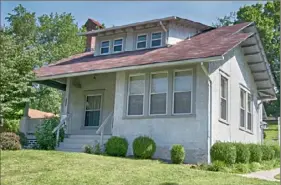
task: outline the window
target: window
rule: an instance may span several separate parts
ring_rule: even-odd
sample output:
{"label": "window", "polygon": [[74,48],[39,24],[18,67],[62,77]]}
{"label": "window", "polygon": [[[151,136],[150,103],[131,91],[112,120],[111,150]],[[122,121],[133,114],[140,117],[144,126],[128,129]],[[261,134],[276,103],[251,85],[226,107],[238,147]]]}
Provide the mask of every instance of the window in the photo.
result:
{"label": "window", "polygon": [[174,74],[174,78],[173,97],[173,113],[176,114],[182,114],[191,113],[192,107],[192,85],[193,85],[192,81],[193,79],[191,70],[184,70],[182,71],[175,71]]}
{"label": "window", "polygon": [[240,127],[244,128],[245,127],[246,111],[245,112],[246,106],[246,91],[242,89],[240,89]]}
{"label": "window", "polygon": [[162,33],[160,32],[155,32],[157,33],[152,33],[151,38],[151,47],[160,47],[162,44]]}
{"label": "window", "polygon": [[145,34],[141,34],[143,35],[138,35],[137,38],[136,48],[139,49],[145,49],[147,46],[147,35]]}
{"label": "window", "polygon": [[85,119],[85,126],[99,126],[100,122],[101,108],[101,104],[102,96],[100,95],[88,95],[87,97],[86,95]]}
{"label": "window", "polygon": [[128,109],[127,114],[130,115],[143,115],[144,100],[145,84],[145,75],[143,74],[141,75],[137,75],[131,76],[129,77],[128,92]]}
{"label": "window", "polygon": [[251,131],[252,131],[252,96],[249,94],[248,93],[247,100],[247,129]]}
{"label": "window", "polygon": [[115,41],[114,39],[113,47],[113,51],[114,53],[121,52],[123,49],[123,39],[116,39]]}
{"label": "window", "polygon": [[158,73],[153,73],[151,74],[150,95],[150,114],[153,115],[166,114],[167,104],[168,83],[168,73],[166,72],[160,72]]}
{"label": "window", "polygon": [[225,121],[229,120],[228,119],[228,79],[221,74],[220,91],[220,118]]}
{"label": "window", "polygon": [[103,54],[108,54],[110,50],[110,41],[103,41],[102,43],[101,41],[101,46],[100,53]]}

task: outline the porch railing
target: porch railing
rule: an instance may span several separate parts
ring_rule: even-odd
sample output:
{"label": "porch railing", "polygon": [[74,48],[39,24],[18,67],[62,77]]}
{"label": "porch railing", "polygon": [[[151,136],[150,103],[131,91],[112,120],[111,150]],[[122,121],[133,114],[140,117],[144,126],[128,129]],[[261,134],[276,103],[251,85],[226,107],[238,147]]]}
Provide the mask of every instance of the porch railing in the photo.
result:
{"label": "porch railing", "polygon": [[96,134],[100,134],[100,146],[103,147],[103,141],[104,129],[106,125],[111,124],[111,128],[112,130],[113,118],[113,112],[111,112],[108,116],[102,123],[101,125],[96,132]]}
{"label": "porch railing", "polygon": [[66,122],[69,117],[69,115],[62,115],[60,121],[60,123],[53,129],[52,133],[55,133],[56,131],[56,146],[59,146],[59,137],[60,129],[67,124],[66,123]]}

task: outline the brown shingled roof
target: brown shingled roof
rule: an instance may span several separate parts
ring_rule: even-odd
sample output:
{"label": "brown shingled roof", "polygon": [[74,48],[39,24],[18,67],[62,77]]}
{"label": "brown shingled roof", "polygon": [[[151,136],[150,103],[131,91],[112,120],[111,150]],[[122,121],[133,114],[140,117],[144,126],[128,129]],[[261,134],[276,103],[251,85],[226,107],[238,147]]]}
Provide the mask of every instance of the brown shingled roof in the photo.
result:
{"label": "brown shingled roof", "polygon": [[253,23],[242,23],[236,25],[218,28],[195,36],[190,39],[187,39],[176,44],[170,47],[132,51],[104,56],[93,56],[93,53],[82,53],[57,62],[54,64],[35,70],[37,78],[58,75],[91,71],[124,67],[166,62],[170,62],[177,61],[200,58],[204,58],[216,56],[221,56],[228,52],[228,51],[242,42],[251,36],[251,33],[243,33],[239,31]]}

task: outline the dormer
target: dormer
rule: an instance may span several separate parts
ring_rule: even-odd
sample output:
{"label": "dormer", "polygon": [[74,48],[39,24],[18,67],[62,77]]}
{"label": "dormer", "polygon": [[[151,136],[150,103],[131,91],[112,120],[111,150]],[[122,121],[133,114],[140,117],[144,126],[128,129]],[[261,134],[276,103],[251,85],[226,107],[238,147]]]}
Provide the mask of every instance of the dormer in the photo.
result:
{"label": "dormer", "polygon": [[173,16],[170,17],[135,23],[121,26],[117,26],[109,28],[97,30],[89,31],[85,33],[80,33],[79,35],[89,36],[96,37],[95,44],[95,49],[94,56],[103,55],[115,54],[121,52],[138,50],[158,48],[161,47],[167,47],[171,45],[177,44],[179,42],[205,30],[210,28],[209,26],[199,23]]}

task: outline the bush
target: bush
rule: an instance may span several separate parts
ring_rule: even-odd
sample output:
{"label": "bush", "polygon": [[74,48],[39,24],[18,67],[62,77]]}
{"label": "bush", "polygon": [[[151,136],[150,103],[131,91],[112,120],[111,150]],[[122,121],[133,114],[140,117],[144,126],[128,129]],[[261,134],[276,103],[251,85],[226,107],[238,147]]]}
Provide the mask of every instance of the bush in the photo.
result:
{"label": "bush", "polygon": [[[54,150],[56,146],[56,133],[52,133],[53,129],[60,123],[59,118],[52,118],[44,121],[44,123],[38,128],[37,129],[35,133],[36,138],[39,149],[48,150]],[[59,141],[62,142],[64,138],[65,133],[63,127],[62,129],[61,127],[59,137],[60,135]]]}
{"label": "bush", "polygon": [[236,163],[248,163],[250,158],[250,153],[249,146],[246,144],[240,143],[236,143],[234,144],[236,148]]}
{"label": "bush", "polygon": [[210,171],[224,171],[224,168],[226,168],[226,164],[222,161],[215,161],[210,165],[209,165],[207,169]]}
{"label": "bush", "polygon": [[101,148],[99,143],[97,143],[94,148],[94,154],[98,155],[102,154]]}
{"label": "bush", "polygon": [[274,151],[274,158],[280,159],[278,158],[280,158],[280,146],[277,144],[271,144],[270,146]]}
{"label": "bush", "polygon": [[261,164],[256,162],[253,162],[249,164],[249,169],[253,172],[257,171],[261,169]]}
{"label": "bush", "polygon": [[3,128],[4,132],[10,132],[17,133],[19,130],[19,126],[20,120],[16,119],[4,119],[4,121]]}
{"label": "bush", "polygon": [[250,172],[250,170],[248,164],[238,163],[239,164],[234,164],[235,172],[242,173],[246,173]]}
{"label": "bush", "polygon": [[171,150],[171,159],[174,164],[180,164],[184,162],[185,156],[185,151],[183,146],[181,145],[176,144],[178,145],[173,145],[172,149]]}
{"label": "bush", "polygon": [[94,151],[94,150],[93,146],[89,145],[85,145],[84,148],[84,153],[92,154]]}
{"label": "bush", "polygon": [[262,157],[262,153],[261,146],[257,144],[248,144],[250,152],[250,162],[261,162]]}
{"label": "bush", "polygon": [[125,157],[128,149],[128,143],[126,139],[121,137],[113,136],[107,142],[105,146],[105,152],[110,156],[121,156]]}
{"label": "bush", "polygon": [[154,141],[150,138],[146,136],[138,136],[133,142],[133,152],[135,157],[137,158],[144,159],[148,159],[152,158],[156,150],[156,145]]}
{"label": "bush", "polygon": [[28,144],[28,140],[24,133],[20,132],[18,132],[17,135],[19,136],[20,140],[21,146],[27,146]]}
{"label": "bush", "polygon": [[20,150],[21,148],[20,140],[19,136],[14,133],[10,132],[4,132],[0,134],[0,149],[5,150]]}
{"label": "bush", "polygon": [[262,160],[267,160],[265,161],[269,160],[272,160],[274,158],[275,154],[275,152],[271,146],[263,144],[262,146],[261,144],[262,156]]}
{"label": "bush", "polygon": [[211,156],[212,161],[222,161],[226,163],[227,164],[234,164],[236,160],[236,148],[234,144],[233,143],[225,142],[226,143],[220,142],[216,142],[211,148],[211,152],[210,150]]}

